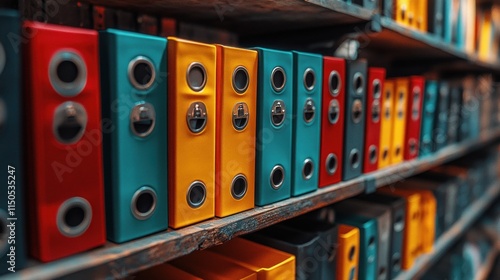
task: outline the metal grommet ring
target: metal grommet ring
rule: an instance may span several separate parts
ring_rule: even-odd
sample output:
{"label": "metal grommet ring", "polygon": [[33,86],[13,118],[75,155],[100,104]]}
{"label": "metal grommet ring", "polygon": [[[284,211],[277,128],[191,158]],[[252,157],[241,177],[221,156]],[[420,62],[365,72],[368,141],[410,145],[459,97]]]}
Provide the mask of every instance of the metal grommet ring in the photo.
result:
{"label": "metal grommet ring", "polygon": [[303,111],[303,116],[304,120],[306,123],[310,123],[314,120],[316,109],[314,101],[310,98],[306,100]]}
{"label": "metal grommet ring", "polygon": [[316,81],[316,78],[314,70],[311,68],[307,68],[304,72],[303,79],[303,83],[306,90],[310,91],[314,89]]}
{"label": "metal grommet ring", "polygon": [[57,212],[57,216],[56,221],[59,232],[63,235],[69,237],[76,237],[82,235],[88,228],[92,220],[92,209],[90,203],[86,199],[79,197],[73,197],[63,202],[59,208]]}
{"label": "metal grommet ring", "polygon": [[303,162],[302,175],[303,179],[307,180],[311,179],[314,173],[314,164],[312,160],[308,158]]}
{"label": "metal grommet ring", "polygon": [[233,72],[232,77],[232,84],[233,88],[236,92],[240,94],[244,93],[247,89],[249,85],[250,80],[249,75],[247,69],[243,66],[237,66]]}
{"label": "metal grommet ring", "polygon": [[353,80],[353,88],[356,94],[361,95],[363,94],[364,88],[364,78],[360,72],[356,72],[354,75]]}
{"label": "metal grommet ring", "polygon": [[363,117],[363,105],[361,100],[357,99],[352,103],[352,112],[351,110],[352,121],[357,124],[358,123],[360,123]]}
{"label": "metal grommet ring", "polygon": [[247,104],[243,102],[239,102],[234,105],[232,112],[232,120],[233,126],[235,130],[240,131],[244,130],[247,126],[249,122],[250,114],[249,109]]}
{"label": "metal grommet ring", "polygon": [[369,148],[369,160],[371,164],[372,164],[376,163],[378,155],[378,151],[376,146],[372,145]]}
{"label": "metal grommet ring", "polygon": [[273,103],[271,110],[271,121],[274,126],[279,126],[284,123],[286,116],[286,107],[283,101],[281,100],[275,100]]}
{"label": "metal grommet ring", "polygon": [[154,84],[156,76],[156,68],[151,60],[144,56],[137,56],[129,62],[128,69],[128,77],[130,82],[136,89],[141,90],[146,90],[150,88]]}
{"label": "metal grommet ring", "polygon": [[88,120],[87,114],[84,107],[80,104],[75,102],[68,101],[61,104],[55,109],[53,120],[53,132],[56,138],[60,143],[67,144],[73,144],[79,141],[83,137],[86,127]]}
{"label": "metal grommet ring", "polygon": [[132,197],[130,207],[132,213],[135,218],[139,220],[145,220],[151,217],[156,209],[157,201],[157,195],[155,191],[151,187],[147,186],[143,186],[136,191]]}
{"label": "metal grommet ring", "polygon": [[234,199],[238,200],[243,198],[246,194],[248,189],[248,181],[246,177],[242,174],[239,174],[234,177],[232,182],[231,185],[231,195],[232,195]]}
{"label": "metal grommet ring", "polygon": [[188,111],[186,115],[186,119],[188,127],[192,133],[199,133],[204,130],[208,122],[208,113],[205,104],[202,102],[194,102],[189,105]]}
{"label": "metal grommet ring", "polygon": [[332,153],[331,153],[327,156],[326,163],[326,169],[329,174],[332,175],[336,172],[338,165],[338,159],[336,155]]}
{"label": "metal grommet ring", "polygon": [[359,167],[360,163],[360,159],[359,152],[357,149],[352,149],[350,153],[350,160],[351,168],[355,169]]}
{"label": "metal grommet ring", "polygon": [[156,121],[156,113],[153,105],[149,103],[141,102],[133,107],[130,114],[130,128],[133,134],[137,136],[142,138],[146,137],[152,133],[155,127]]}
{"label": "metal grommet ring", "polygon": [[273,88],[276,92],[279,92],[283,90],[285,86],[287,78],[286,79],[286,74],[283,68],[281,67],[276,67],[272,70],[271,75],[271,84]]}
{"label": "metal grommet ring", "polygon": [[188,66],[186,74],[186,80],[188,85],[192,90],[197,92],[201,91],[205,87],[207,80],[207,73],[205,68],[202,63],[197,62],[193,62]]}
{"label": "metal grommet ring", "polygon": [[87,67],[80,55],[70,50],[61,50],[52,57],[49,63],[49,81],[56,92],[65,97],[70,97],[78,95],[85,87],[87,80]]}
{"label": "metal grommet ring", "polygon": [[381,106],[379,100],[374,100],[372,104],[371,113],[372,122],[377,123],[380,121],[380,114]]}
{"label": "metal grommet ring", "polygon": [[270,176],[270,180],[271,186],[272,188],[277,190],[278,189],[283,185],[285,178],[285,172],[284,168],[280,165],[275,165],[271,171]]}
{"label": "metal grommet ring", "polygon": [[373,82],[373,95],[374,99],[379,99],[381,96],[382,89],[380,80],[378,79],[374,79]]}
{"label": "metal grommet ring", "polygon": [[334,99],[330,101],[328,113],[328,119],[331,125],[337,123],[340,117],[340,106],[338,100]]}
{"label": "metal grommet ring", "polygon": [[189,206],[193,208],[197,208],[201,207],[204,203],[206,199],[207,193],[206,187],[204,183],[200,181],[194,181],[189,187],[187,193],[187,202]]}
{"label": "metal grommet ring", "polygon": [[336,71],[331,71],[330,73],[328,82],[330,94],[333,96],[337,96],[339,94],[342,83],[342,81],[338,72]]}

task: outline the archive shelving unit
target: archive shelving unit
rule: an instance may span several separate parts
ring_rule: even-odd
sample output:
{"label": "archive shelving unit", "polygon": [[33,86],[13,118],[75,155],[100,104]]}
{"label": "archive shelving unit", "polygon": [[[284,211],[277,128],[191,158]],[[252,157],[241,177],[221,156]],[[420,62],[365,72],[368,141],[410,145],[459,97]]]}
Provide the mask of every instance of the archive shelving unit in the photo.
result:
{"label": "archive shelving unit", "polygon": [[[455,71],[500,74],[500,61],[482,61],[476,56],[448,44],[434,36],[404,27],[388,19],[361,7],[338,0],[263,0],[258,2],[239,0],[83,0],[93,4],[163,15],[226,30],[238,34],[243,42],[250,42],[272,38],[280,44],[298,49],[305,48],[312,43],[324,42],[346,36],[369,39],[367,55],[375,51],[392,63],[409,64],[419,61],[423,66],[416,71],[435,69],[435,65],[446,61],[446,66],[437,69],[441,71]],[[223,243],[235,237],[249,233],[359,194],[373,192],[378,187],[394,184],[404,179],[465,155],[489,144],[500,140],[500,130],[482,134],[479,139],[449,146],[435,154],[363,175],[353,180],[343,182],[300,196],[223,218],[216,218],[177,230],[170,230],[121,244],[108,243],[103,247],[45,264],[33,261],[24,269],[15,274],[4,275],[5,279],[73,279],[120,278],[129,276],[136,272],[190,253],[196,250],[209,248]],[[433,264],[487,208],[500,193],[500,185],[496,184],[479,200],[472,205],[467,213],[446,233],[436,242],[434,252],[420,257],[412,269],[401,273],[397,279],[411,279]],[[495,250],[490,257],[494,260]],[[408,53],[416,55],[408,57]]]}

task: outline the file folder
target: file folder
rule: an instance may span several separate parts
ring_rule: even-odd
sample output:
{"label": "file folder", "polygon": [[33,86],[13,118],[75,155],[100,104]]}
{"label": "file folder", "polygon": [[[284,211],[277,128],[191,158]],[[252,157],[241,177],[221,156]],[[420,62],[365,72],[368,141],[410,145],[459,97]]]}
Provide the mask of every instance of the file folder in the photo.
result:
{"label": "file folder", "polygon": [[415,12],[415,18],[414,27],[418,30],[422,31],[423,32],[427,32],[428,26],[428,21],[427,23],[428,15],[428,0],[419,0],[417,1],[411,1],[415,6],[414,10],[415,8],[414,14]]}
{"label": "file folder", "polygon": [[427,11],[428,30],[429,32],[435,34],[435,36],[439,38],[443,38],[444,25],[444,1],[448,0],[428,0],[428,13]]}
{"label": "file folder", "polygon": [[337,223],[358,227],[360,233],[359,248],[359,260],[358,279],[376,279],[377,274],[377,268],[378,258],[377,260],[378,245],[377,220],[372,218],[364,217],[355,214],[348,211],[344,211],[342,206],[337,203],[334,207],[337,217]]}
{"label": "file folder", "polygon": [[420,145],[419,156],[424,157],[432,154],[433,149],[432,148],[433,142],[434,124],[435,114],[440,113],[436,110],[438,95],[438,83],[435,81],[431,81],[427,80],[425,86],[425,90],[422,111],[421,130],[420,141]]}
{"label": "file folder", "polygon": [[487,134],[491,126],[492,122],[492,116],[491,118],[493,108],[492,103],[492,97],[493,93],[492,91],[493,81],[491,75],[486,74],[478,77],[477,86],[477,90],[479,97],[480,102],[481,100],[480,109],[481,113],[480,124],[481,135]]}
{"label": "file folder", "polygon": [[165,76],[167,65],[166,56],[167,42],[164,38],[113,29],[108,29],[99,33],[100,44],[102,95],[102,115],[108,126],[115,128],[104,133],[104,160],[107,236],[109,240],[119,243],[127,241],[166,229],[168,228],[167,197],[167,86]]}
{"label": "file folder", "polygon": [[293,111],[293,126],[292,155],[291,196],[297,196],[318,189],[319,175],[319,163],[321,122],[321,101],[322,87],[321,80],[323,76],[323,57],[319,55],[293,51],[293,74],[295,78],[293,86],[293,102],[294,106]]}
{"label": "file folder", "polygon": [[445,147],[447,143],[447,131],[448,133],[447,124],[448,115],[449,109],[448,110],[449,99],[449,86],[447,82],[439,82],[439,91],[437,103],[437,112],[435,115],[434,125],[433,142],[433,151],[438,151]]}
{"label": "file folder", "polygon": [[340,203],[339,207],[345,207],[347,211],[355,215],[376,219],[377,225],[377,262],[376,279],[388,279],[388,270],[390,266],[389,257],[390,259],[390,235],[392,226],[391,219],[391,212],[388,208],[375,204],[354,198],[352,199],[348,199]]}
{"label": "file folder", "polygon": [[[0,8],[0,127],[0,163],[4,171],[5,180],[0,189],[2,196],[0,203],[0,261],[2,265],[0,269],[0,275],[13,272],[7,270],[15,264],[16,272],[26,265],[25,230],[25,224],[22,220],[25,212],[25,202],[24,198],[26,185],[24,183],[24,161],[23,142],[25,136],[23,132],[23,112],[26,112],[23,104],[21,84],[23,80],[22,75],[21,54],[9,40],[9,36],[20,36],[21,30],[21,21],[19,13],[14,10]],[[9,236],[14,229],[7,226],[13,221],[15,225],[15,244],[9,244]],[[12,250],[15,254],[15,263],[9,263]],[[10,218],[18,218],[18,221],[7,220]],[[14,245],[15,250],[10,249]]]}
{"label": "file folder", "polygon": [[161,280],[166,279],[187,280],[202,280],[203,278],[198,277],[192,274],[178,268],[168,263],[164,263],[142,271],[135,275],[134,276],[136,280]]}
{"label": "file folder", "polygon": [[219,246],[214,247],[208,250],[221,255],[235,263],[247,268],[257,273],[257,279],[279,279],[281,280],[294,279],[295,275],[295,258],[293,255],[261,245],[257,243],[240,238],[236,238]]}
{"label": "file folder", "polygon": [[389,166],[391,163],[391,150],[392,132],[394,119],[395,115],[393,111],[393,105],[394,86],[394,82],[390,80],[384,81],[383,94],[381,99],[382,107],[381,119],[380,134],[379,164],[379,169]]}
{"label": "file folder", "polygon": [[445,42],[449,44],[450,44],[454,41],[452,39],[453,35],[453,31],[454,21],[453,16],[458,14],[458,10],[454,10],[454,3],[458,0],[443,0],[444,2],[443,17],[443,37]]}
{"label": "file folder", "polygon": [[[295,279],[300,280],[311,279],[322,279],[323,260],[328,258],[333,252],[329,251],[324,255],[317,252],[323,249],[319,242],[319,236],[312,233],[302,232],[286,226],[280,225],[276,225],[264,229],[246,236],[247,239],[272,248],[291,254],[295,256]],[[327,249],[330,250],[334,248],[330,247]]]}
{"label": "file folder", "polygon": [[459,219],[467,206],[469,201],[469,193],[470,193],[465,176],[459,177],[453,172],[444,168],[440,170],[438,169],[432,169],[426,172],[421,174],[421,176],[440,183],[445,184],[453,184],[456,188],[456,192],[454,193],[455,205],[454,217],[453,222]]}
{"label": "file folder", "polygon": [[215,215],[219,217],[223,217],[249,209],[254,208],[255,190],[255,145],[257,98],[257,77],[258,59],[256,51],[217,45],[217,84],[216,111],[217,115],[216,134],[216,146]]}
{"label": "file folder", "polygon": [[360,60],[356,61],[346,61],[346,93],[345,112],[344,117],[345,121],[344,142],[343,167],[343,174],[342,178],[344,181],[352,179],[362,174],[362,164],[364,156],[364,148],[365,114],[367,70],[367,64],[366,60]]}
{"label": "file folder", "polygon": [[215,209],[215,179],[216,109],[216,46],[176,38],[168,36],[168,57],[167,61],[168,73],[168,159],[168,202],[169,226],[173,228],[180,228],[213,217]]}
{"label": "file folder", "polygon": [[400,24],[406,26],[412,26],[414,18],[414,11],[410,0],[393,0],[394,4],[395,12],[394,10],[395,17],[395,21]]}
{"label": "file folder", "polygon": [[323,279],[328,279],[335,278],[336,272],[337,255],[335,252],[335,248],[339,246],[337,242],[338,236],[338,225],[336,224],[311,218],[311,216],[306,214],[298,217],[294,219],[285,221],[284,224],[301,232],[306,233],[310,233],[318,236],[317,243],[314,255],[317,262],[317,269],[319,272],[319,277]]}
{"label": "file folder", "polygon": [[449,104],[447,120],[447,144],[449,145],[458,142],[458,136],[460,116],[462,96],[462,88],[456,83],[450,83],[450,87]]}
{"label": "file folder", "polygon": [[432,253],[435,239],[436,220],[437,216],[436,213],[437,201],[432,191],[431,190],[421,189],[415,186],[406,186],[403,181],[403,185],[397,187],[408,191],[409,194],[414,193],[418,193],[421,199],[420,202],[420,226],[421,238],[418,249],[420,253]]}
{"label": "file folder", "polygon": [[[234,280],[258,280],[257,273],[253,270],[240,264],[236,261],[207,250],[200,250],[202,251],[197,251],[169,262],[172,265],[197,277],[204,279],[210,279],[217,280],[221,279]],[[165,279],[175,279],[166,277]]]}
{"label": "file folder", "polygon": [[345,92],[345,72],[346,67],[344,59],[323,56],[322,104],[321,135],[321,146],[319,170],[319,187],[325,187],[340,182],[342,178],[343,166],[344,134],[344,116]]}
{"label": "file folder", "polygon": [[405,227],[405,214],[406,204],[405,199],[397,196],[378,193],[373,193],[373,194],[357,197],[358,198],[368,203],[388,208],[391,212],[391,230],[389,239],[390,241],[390,253],[387,261],[389,262],[388,273],[388,279],[393,279],[398,275],[401,270],[401,263],[403,240],[403,235]]}
{"label": "file folder", "polygon": [[256,175],[255,204],[261,206],[276,202],[291,197],[292,159],[292,137],[293,85],[293,62],[292,53],[262,48],[257,48],[259,59],[258,65],[257,118],[256,153]]}
{"label": "file folder", "polygon": [[383,193],[400,196],[406,199],[405,232],[404,230],[403,244],[402,265],[402,269],[410,269],[413,265],[416,259],[420,254],[419,246],[421,243],[421,214],[421,195],[417,193],[410,193],[402,191],[398,188],[390,187],[384,187],[378,190]]}
{"label": "file folder", "polygon": [[339,232],[337,254],[337,267],[336,280],[347,280],[358,279],[360,254],[359,252],[360,240],[360,232],[358,228],[344,224],[339,224]]}
{"label": "file folder", "polygon": [[478,26],[478,54],[479,58],[483,60],[487,60],[491,58],[491,51],[493,43],[494,33],[494,26],[491,9],[485,8],[480,8],[477,16]]}
{"label": "file folder", "polygon": [[381,107],[382,107],[381,100],[385,77],[385,68],[379,68],[369,67],[368,72],[366,114],[365,143],[363,165],[363,172],[366,173],[377,170],[379,164],[378,160],[379,156],[380,139],[381,119],[382,112]]}
{"label": "file folder", "polygon": [[44,262],[61,258],[105,244],[104,188],[102,154],[101,113],[101,103],[100,98],[98,33],[94,31],[26,21],[22,27],[31,34],[37,33],[23,47],[25,89],[26,103],[26,111],[30,112],[26,117],[27,139],[38,139],[28,143],[28,191],[28,205],[30,253],[35,258]]}
{"label": "file folder", "polygon": [[406,124],[408,96],[409,82],[410,82],[408,78],[400,78],[395,80],[395,94],[393,94],[393,109],[394,115],[392,128],[391,153],[391,164],[397,164],[402,162],[404,158],[405,148]]}
{"label": "file folder", "polygon": [[425,79],[419,76],[413,76],[408,79],[410,80],[406,113],[405,141],[404,154],[404,160],[410,160],[418,157],[420,148],[421,119],[422,111],[422,106],[424,97],[424,93]]}

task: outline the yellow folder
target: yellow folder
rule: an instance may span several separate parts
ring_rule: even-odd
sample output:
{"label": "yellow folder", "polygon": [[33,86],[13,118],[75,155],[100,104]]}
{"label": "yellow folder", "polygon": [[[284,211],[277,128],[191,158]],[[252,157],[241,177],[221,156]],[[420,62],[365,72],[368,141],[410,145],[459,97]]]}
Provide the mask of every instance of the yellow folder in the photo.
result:
{"label": "yellow folder", "polygon": [[219,246],[214,247],[209,250],[223,256],[227,259],[256,272],[259,280],[287,280],[295,278],[295,256],[263,245],[240,238],[236,238]]}
{"label": "yellow folder", "polygon": [[394,87],[394,82],[390,80],[386,80],[384,83],[384,88],[383,93],[381,99],[382,107],[382,111],[380,132],[379,169],[390,165],[391,144],[392,128],[394,115],[392,103],[393,103]]}
{"label": "yellow folder", "polygon": [[343,224],[339,224],[338,231],[338,244],[336,257],[337,261],[336,280],[349,280],[358,279],[359,251],[360,233],[358,228]]}

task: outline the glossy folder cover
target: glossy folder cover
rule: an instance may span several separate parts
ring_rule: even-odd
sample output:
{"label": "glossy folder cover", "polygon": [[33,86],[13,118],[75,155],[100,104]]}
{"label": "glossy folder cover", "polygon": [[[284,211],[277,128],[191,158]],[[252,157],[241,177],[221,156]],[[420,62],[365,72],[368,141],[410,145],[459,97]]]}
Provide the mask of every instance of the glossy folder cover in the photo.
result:
{"label": "glossy folder cover", "polygon": [[[322,250],[317,240],[319,239],[318,235],[312,233],[302,232],[292,228],[281,225],[275,225],[246,236],[246,238],[266,246],[294,255],[296,267],[295,272],[295,279],[301,280],[310,279],[322,279],[322,260],[315,260],[319,255],[317,250]],[[322,256],[327,257],[333,252],[328,252],[328,254]],[[311,265],[312,261],[315,262],[314,269]]]}
{"label": "glossy folder cover", "polygon": [[439,38],[442,38],[444,29],[443,30],[444,16],[444,1],[447,1],[445,0],[428,0],[428,10],[427,14],[428,18],[427,17],[428,23],[428,31],[434,34]]}
{"label": "glossy folder cover", "polygon": [[413,265],[416,259],[420,254],[419,246],[421,243],[421,222],[420,218],[421,212],[421,196],[417,193],[410,193],[402,191],[399,188],[384,187],[379,189],[380,192],[387,194],[400,196],[406,198],[405,232],[404,230],[403,244],[402,265],[402,269],[410,269]]}
{"label": "glossy folder cover", "polygon": [[336,273],[337,254],[335,253],[335,249],[338,245],[337,241],[338,237],[338,225],[327,221],[323,221],[312,218],[308,215],[303,215],[297,218],[285,221],[284,224],[299,231],[306,233],[312,233],[318,237],[314,255],[314,258],[317,262],[317,270],[319,270],[320,279],[330,279],[335,277]]}
{"label": "glossy folder cover", "polygon": [[[2,199],[0,201],[0,263],[0,274],[11,272],[10,267],[17,271],[25,266],[25,246],[24,233],[25,223],[21,220],[24,215],[24,179],[23,144],[22,118],[23,106],[21,86],[21,54],[15,46],[20,46],[11,43],[8,36],[19,36],[21,29],[21,21],[18,12],[13,10],[0,9],[0,155],[0,165],[4,170],[7,181],[1,184]],[[14,228],[8,226],[11,222],[15,224],[15,245],[9,237]],[[12,254],[15,254],[15,262],[9,263]],[[8,218],[19,218],[19,221],[9,221]],[[11,246],[16,249],[11,251]]]}
{"label": "glossy folder cover", "polygon": [[370,67],[368,70],[367,97],[366,108],[366,116],[365,139],[364,149],[363,172],[366,173],[377,170],[379,164],[378,160],[379,156],[380,134],[381,124],[381,109],[382,105],[381,103],[382,91],[384,84],[386,70],[383,68],[378,68]]}
{"label": "glossy folder cover", "polygon": [[393,0],[394,4],[394,10],[395,8],[394,15],[395,21],[401,25],[410,26],[412,25],[414,16],[411,1],[409,0]]}
{"label": "glossy folder cover", "polygon": [[419,156],[422,157],[432,154],[433,137],[434,127],[434,116],[438,113],[436,109],[438,94],[438,84],[436,81],[432,81],[428,80],[425,85],[425,90],[422,111],[421,121],[420,142]]}
{"label": "glossy folder cover", "polygon": [[[255,280],[259,279],[256,272],[253,270],[223,256],[207,250],[202,250],[200,251],[193,252],[188,255],[181,257],[169,262],[170,264],[202,279],[211,279],[216,280],[220,279],[233,280]],[[175,278],[166,276],[164,279],[175,279]]]}
{"label": "glossy folder cover", "polygon": [[259,59],[258,71],[257,114],[256,159],[255,204],[261,206],[289,198],[291,194],[291,177],[293,173],[291,169],[292,151],[292,122],[293,100],[293,62],[292,53],[262,48],[257,48]]}
{"label": "glossy folder cover", "polygon": [[135,280],[160,280],[165,279],[168,277],[172,279],[181,280],[203,280],[203,279],[174,266],[168,263],[157,265],[142,271],[133,276]]}
{"label": "glossy folder cover", "polygon": [[214,216],[215,153],[216,133],[216,46],[169,37],[168,42],[168,102],[168,176],[169,226],[177,228],[192,224]]}
{"label": "glossy folder cover", "polygon": [[344,115],[345,93],[345,59],[323,56],[322,101],[321,136],[321,146],[319,168],[319,187],[325,187],[341,181],[342,177],[343,167],[344,129]]}
{"label": "glossy folder cover", "polygon": [[383,91],[383,95],[381,99],[382,106],[380,131],[379,156],[378,163],[379,161],[379,168],[383,168],[390,165],[391,155],[392,129],[395,115],[393,111],[393,105],[394,85],[395,87],[394,81],[386,80],[384,83]]}
{"label": "glossy folder cover", "polygon": [[[449,227],[453,221],[453,216],[455,212],[454,205],[455,207],[455,202],[450,202],[448,196],[451,194],[447,186],[425,178],[421,176],[417,176],[409,179],[404,182],[403,187],[408,188],[423,190],[427,190],[432,191],[434,197],[436,202],[435,228],[434,233],[435,239],[439,238]],[[450,210],[450,206],[453,207]]]}
{"label": "glossy folder cover", "polygon": [[323,68],[323,59],[320,55],[298,52],[293,52],[293,73],[294,77],[293,86],[293,126],[291,184],[291,195],[296,196],[313,191],[318,188],[319,176],[319,164],[321,122],[321,108]]}
{"label": "glossy folder cover", "polygon": [[359,253],[359,266],[358,279],[377,279],[377,267],[378,259],[377,261],[378,244],[377,219],[365,217],[350,212],[349,210],[344,211],[344,207],[340,205],[336,204],[334,208],[337,215],[337,222],[341,224],[345,224],[356,227],[360,230]]}
{"label": "glossy folder cover", "polygon": [[349,225],[341,224],[339,226],[338,246],[337,251],[337,271],[335,279],[340,280],[349,280],[358,279],[359,270],[360,248],[360,232],[358,228]]}
{"label": "glossy folder cover", "polygon": [[[167,197],[167,88],[165,76],[167,66],[166,55],[167,42],[164,38],[125,31],[108,29],[100,32],[100,45],[102,93],[102,115],[114,129],[104,133],[105,186],[107,234],[109,240],[120,243],[168,228]],[[117,111],[113,108],[124,108]]]}
{"label": "glossy folder cover", "polygon": [[452,144],[458,142],[458,138],[460,115],[462,96],[462,89],[460,84],[449,82],[450,89],[448,109],[447,124],[447,145]]}
{"label": "glossy folder cover", "polygon": [[166,279],[187,280],[201,280],[203,279],[176,267],[168,263],[164,263],[142,271],[133,276],[135,280],[161,280]]}
{"label": "glossy folder cover", "polygon": [[417,185],[411,184],[406,185],[403,181],[403,184],[397,187],[404,189],[400,191],[407,191],[411,194],[412,193],[418,193],[420,196],[420,225],[421,237],[419,247],[419,253],[428,253],[432,252],[435,239],[435,235],[437,212],[436,214],[437,201],[432,191],[431,190],[419,188]]}
{"label": "glossy folder cover", "polygon": [[395,90],[393,96],[393,113],[394,115],[392,128],[391,155],[391,164],[396,164],[402,162],[404,157],[405,144],[406,122],[408,97],[409,83],[410,82],[408,78],[399,78],[395,80]]}
{"label": "glossy folder cover", "polygon": [[217,102],[216,147],[215,216],[222,217],[243,211],[254,207],[255,189],[255,145],[257,98],[257,77],[258,59],[256,51],[235,48],[217,45]]}
{"label": "glossy folder cover", "polygon": [[388,278],[388,272],[390,264],[389,260],[390,258],[390,237],[392,228],[391,215],[391,211],[389,208],[365,201],[355,199],[348,199],[341,203],[341,205],[346,207],[353,214],[376,219],[377,223],[377,262],[376,279],[383,280]]}
{"label": "glossy folder cover", "polygon": [[345,123],[343,166],[343,174],[342,178],[344,181],[352,179],[362,174],[362,163],[364,155],[364,144],[365,116],[367,69],[367,64],[366,60],[358,60],[356,61],[346,61],[346,76],[345,80],[346,86],[346,95],[344,115]]}
{"label": "glossy folder cover", "polygon": [[357,199],[363,200],[370,204],[375,204],[390,209],[391,213],[391,221],[390,244],[390,252],[388,260],[389,265],[388,270],[388,279],[393,279],[398,275],[401,270],[401,263],[403,240],[403,236],[405,227],[406,199],[397,196],[386,194],[374,193],[369,195],[357,197]]}
{"label": "glossy folder cover", "polygon": [[101,104],[100,97],[98,33],[94,31],[25,21],[23,28],[30,34],[37,34],[23,45],[24,69],[26,102],[28,139],[38,139],[29,144],[27,162],[29,166],[27,177],[29,181],[28,212],[31,255],[42,261],[49,261],[65,257],[104,244],[105,238],[104,188],[101,137]]}
{"label": "glossy folder cover", "polygon": [[290,279],[294,279],[295,275],[295,257],[292,255],[257,243],[240,238],[236,238],[219,246],[213,247],[209,250],[223,256],[229,260],[256,272],[258,279],[280,279],[285,280]]}
{"label": "glossy folder cover", "polygon": [[447,82],[440,82],[439,85],[437,104],[436,108],[437,108],[434,121],[433,146],[433,151],[438,151],[446,146],[447,142],[447,126],[449,97],[449,86]]}
{"label": "glossy folder cover", "polygon": [[406,117],[405,137],[404,158],[406,160],[410,160],[418,157],[420,148],[421,117],[424,94],[425,79],[420,76],[412,76],[410,79],[408,97],[406,112],[407,112]]}

